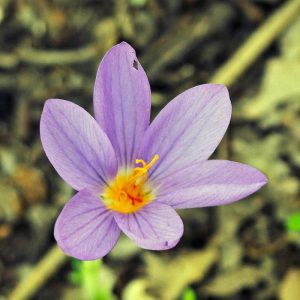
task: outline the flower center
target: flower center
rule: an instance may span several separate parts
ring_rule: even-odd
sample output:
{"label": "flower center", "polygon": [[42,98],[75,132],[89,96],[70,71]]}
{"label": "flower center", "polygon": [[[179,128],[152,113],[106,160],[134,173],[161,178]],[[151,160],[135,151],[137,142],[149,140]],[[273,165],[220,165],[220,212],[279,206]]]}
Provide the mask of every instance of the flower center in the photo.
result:
{"label": "flower center", "polygon": [[114,180],[112,180],[104,190],[101,197],[105,205],[110,209],[123,213],[131,213],[139,210],[145,205],[151,201],[155,198],[153,190],[147,180],[148,171],[158,159],[160,157],[156,154],[153,158],[150,163],[147,164],[144,160],[140,159],[136,159],[136,164],[142,166],[135,167],[131,173],[129,174],[121,170],[117,175]]}

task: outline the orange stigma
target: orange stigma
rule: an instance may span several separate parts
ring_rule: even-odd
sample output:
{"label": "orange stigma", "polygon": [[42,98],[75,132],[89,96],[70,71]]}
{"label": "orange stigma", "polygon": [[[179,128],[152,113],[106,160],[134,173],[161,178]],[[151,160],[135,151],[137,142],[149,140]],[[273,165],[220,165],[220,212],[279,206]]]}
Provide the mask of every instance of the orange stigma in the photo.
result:
{"label": "orange stigma", "polygon": [[147,164],[144,160],[140,159],[136,159],[136,165],[141,164],[141,167],[135,167],[131,173],[129,174],[121,170],[117,175],[114,180],[112,180],[106,188],[105,188],[101,197],[104,203],[109,209],[117,211],[123,213],[132,213],[141,209],[145,205],[152,201],[155,197],[152,189],[150,185],[147,181],[148,173],[149,170],[158,159],[160,157],[156,154],[153,158],[150,163]]}

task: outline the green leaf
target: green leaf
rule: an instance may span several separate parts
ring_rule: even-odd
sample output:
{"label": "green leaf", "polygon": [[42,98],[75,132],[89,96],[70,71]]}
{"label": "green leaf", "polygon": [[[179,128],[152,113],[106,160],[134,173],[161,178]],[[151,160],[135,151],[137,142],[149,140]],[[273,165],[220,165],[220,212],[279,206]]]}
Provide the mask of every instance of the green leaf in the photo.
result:
{"label": "green leaf", "polygon": [[293,214],[287,219],[286,226],[287,230],[290,231],[300,231],[300,212],[298,212]]}
{"label": "green leaf", "polygon": [[197,300],[197,297],[195,291],[191,288],[188,288],[184,289],[182,297],[182,300]]}

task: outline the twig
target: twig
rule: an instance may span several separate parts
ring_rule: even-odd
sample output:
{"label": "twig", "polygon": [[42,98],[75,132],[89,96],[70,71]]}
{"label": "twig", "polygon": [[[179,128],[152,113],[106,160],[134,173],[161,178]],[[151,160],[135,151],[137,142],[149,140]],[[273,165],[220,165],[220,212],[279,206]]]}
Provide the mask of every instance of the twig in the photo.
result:
{"label": "twig", "polygon": [[253,1],[249,0],[234,0],[235,4],[240,8],[246,17],[255,22],[262,21],[264,17],[264,13],[263,12]]}
{"label": "twig", "polygon": [[57,246],[53,246],[40,262],[36,265],[31,273],[20,282],[17,286],[12,292],[8,298],[8,300],[20,300],[29,299],[59,268],[66,260],[67,258],[61,250]]}
{"label": "twig", "polygon": [[222,83],[230,87],[250,65],[251,66],[254,62],[262,53],[275,39],[292,21],[299,14],[300,8],[300,0],[289,0],[260,27],[259,27],[235,53],[219,70],[211,79],[210,81],[216,83]]}
{"label": "twig", "polygon": [[24,63],[43,66],[72,64],[85,62],[94,58],[99,54],[100,47],[97,45],[90,45],[74,50],[62,50],[58,51],[54,50],[50,51],[33,49],[17,49],[15,54],[10,54],[0,53],[0,67],[10,69],[17,67],[20,63]]}
{"label": "twig", "polygon": [[[277,12],[268,20],[250,37],[224,66],[212,77],[211,82],[227,84],[227,86],[231,86],[239,77],[258,57],[267,47],[293,20],[299,12],[300,6],[300,0],[290,0]],[[31,274],[20,282],[8,298],[10,300],[22,300],[29,299],[52,275],[63,263],[66,259],[66,256],[55,245],[44,257],[33,270]]]}
{"label": "twig", "polygon": [[23,139],[28,137],[29,129],[29,104],[27,100],[21,96],[19,98],[19,104],[16,108],[14,115],[14,132],[17,139]]}

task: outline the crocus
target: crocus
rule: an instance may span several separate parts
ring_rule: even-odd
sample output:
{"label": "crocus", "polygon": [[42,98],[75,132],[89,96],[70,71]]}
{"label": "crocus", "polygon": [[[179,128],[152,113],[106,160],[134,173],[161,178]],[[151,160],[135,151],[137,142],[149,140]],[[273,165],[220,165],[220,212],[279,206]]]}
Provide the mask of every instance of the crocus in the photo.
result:
{"label": "crocus", "polygon": [[182,93],[165,106],[150,125],[151,94],[148,79],[136,56],[134,49],[124,41],[109,50],[102,60],[97,73],[94,89],[94,105],[95,119],[82,108],[75,104],[64,100],[51,99],[46,102],[42,114],[40,127],[42,144],[48,158],[60,176],[78,192],[66,203],[55,224],[54,235],[59,246],[66,254],[82,260],[93,260],[104,256],[114,247],[122,230],[132,241],[144,249],[163,250],[175,247],[183,233],[183,224],[175,209],[193,208],[223,205],[239,200],[255,192],[267,182],[266,177],[258,170],[245,164],[224,160],[208,160],[220,142],[228,126],[231,115],[231,104],[226,86],[215,84],[205,84],[194,87]]}

